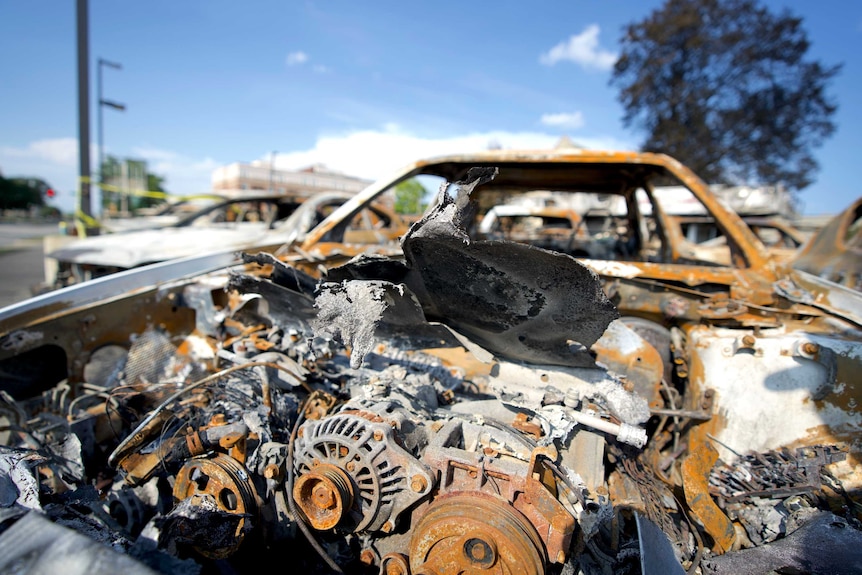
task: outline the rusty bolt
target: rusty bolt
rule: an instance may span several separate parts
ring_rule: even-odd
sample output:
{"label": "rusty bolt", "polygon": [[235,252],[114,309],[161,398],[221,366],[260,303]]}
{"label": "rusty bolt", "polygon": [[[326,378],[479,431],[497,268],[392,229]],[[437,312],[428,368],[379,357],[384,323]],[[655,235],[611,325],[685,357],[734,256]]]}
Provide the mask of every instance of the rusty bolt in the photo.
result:
{"label": "rusty bolt", "polygon": [[381,528],[382,531],[386,533],[391,533],[394,528],[394,524],[390,521],[386,521]]}
{"label": "rusty bolt", "polygon": [[802,346],[802,350],[804,354],[810,355],[814,355],[818,353],[819,349],[818,343],[810,342],[805,342]]}
{"label": "rusty bolt", "polygon": [[363,564],[370,565],[374,563],[375,556],[372,550],[368,549],[365,549],[361,551],[359,559]]}
{"label": "rusty bolt", "polygon": [[411,482],[411,488],[414,492],[421,493],[427,489],[428,485],[427,480],[422,476],[417,474],[412,477]]}
{"label": "rusty bolt", "polygon": [[346,464],[346,469],[351,472],[353,472],[355,469],[355,462],[351,461]]}
{"label": "rusty bolt", "polygon": [[334,508],[336,505],[336,500],[335,495],[329,487],[321,483],[320,483],[314,487],[312,493],[312,499],[315,505],[320,509],[325,510]]}
{"label": "rusty bolt", "polygon": [[378,430],[374,430],[373,437],[375,441],[382,441],[384,436],[382,431]]}
{"label": "rusty bolt", "polygon": [[407,575],[403,568],[398,562],[394,561],[387,561],[385,568],[385,575]]}
{"label": "rusty bolt", "polygon": [[742,341],[743,345],[747,347],[751,347],[755,344],[756,340],[754,336],[750,334],[746,334],[748,335],[743,336]]}
{"label": "rusty bolt", "polygon": [[273,463],[266,466],[264,470],[264,477],[268,479],[277,479],[280,475],[280,467],[276,464]]}
{"label": "rusty bolt", "polygon": [[212,416],[210,421],[210,425],[214,426],[218,426],[226,424],[226,415],[219,413]]}
{"label": "rusty bolt", "polygon": [[219,444],[223,449],[228,449],[234,446],[242,439],[242,435],[238,433],[231,433],[233,434],[228,434],[219,439]]}

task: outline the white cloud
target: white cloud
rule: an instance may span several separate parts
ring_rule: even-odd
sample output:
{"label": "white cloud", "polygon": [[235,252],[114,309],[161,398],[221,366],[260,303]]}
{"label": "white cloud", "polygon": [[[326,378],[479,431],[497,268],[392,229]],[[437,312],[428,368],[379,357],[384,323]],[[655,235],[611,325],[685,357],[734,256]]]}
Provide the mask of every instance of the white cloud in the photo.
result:
{"label": "white cloud", "polygon": [[[376,179],[419,159],[447,154],[478,152],[496,144],[506,149],[550,149],[559,141],[559,134],[542,132],[484,131],[438,137],[427,137],[411,133],[394,123],[385,123],[380,128],[321,135],[311,148],[277,154],[276,167],[283,169],[296,169],[319,163],[346,174],[371,179]],[[0,169],[5,176],[36,176],[45,179],[59,192],[57,205],[64,211],[72,211],[74,207],[74,192],[77,187],[77,141],[74,137],[37,141],[23,147],[0,146]],[[211,189],[211,176],[214,169],[236,159],[219,162],[208,156],[190,156],[170,150],[143,146],[132,149],[131,157],[147,160],[149,172],[165,177],[167,190],[176,195],[200,193]],[[634,149],[634,143],[601,136],[579,137],[577,143],[591,149]],[[259,159],[268,166],[270,159],[268,152]],[[95,145],[91,150],[95,168]]]}
{"label": "white cloud", "polygon": [[590,24],[582,33],[575,35],[551,48],[548,52],[540,56],[540,63],[547,66],[552,66],[561,61],[572,61],[586,68],[594,68],[602,70],[608,70],[612,68],[617,59],[617,54],[599,48],[598,38],[601,28],[596,24]]}
{"label": "white cloud", "polygon": [[312,69],[315,73],[320,74],[324,74],[329,72],[330,70],[327,66],[320,64],[315,64]]}
{"label": "white cloud", "polygon": [[288,54],[286,58],[286,62],[288,66],[302,65],[308,61],[309,57],[305,52],[301,51],[296,51]]}
{"label": "white cloud", "polygon": [[78,158],[78,139],[70,137],[40,140],[28,144],[25,148],[5,147],[0,148],[0,157],[16,158],[23,160],[40,160],[64,166],[76,166]]}
{"label": "white cloud", "polygon": [[543,114],[540,120],[543,125],[553,127],[575,129],[583,127],[584,123],[584,120],[582,112],[578,111],[573,113],[565,113]]}
{"label": "white cloud", "polygon": [[[314,146],[309,149],[277,154],[275,165],[281,169],[296,169],[319,163],[346,174],[371,179],[375,179],[416,160],[446,154],[475,152],[488,149],[492,143],[497,143],[506,149],[550,149],[559,141],[559,135],[537,132],[488,131],[434,138],[413,135],[393,124],[388,124],[381,129],[356,131],[342,134],[320,136]],[[607,137],[578,137],[578,143],[588,148],[599,149],[634,149],[634,144]],[[261,162],[268,164],[270,159],[268,153],[260,158]]]}
{"label": "white cloud", "polygon": [[193,158],[172,151],[153,148],[139,147],[132,150],[133,156],[141,158],[147,161],[147,167],[149,172],[165,178],[165,189],[176,195],[191,194],[209,191],[212,171],[222,164],[209,157],[201,158]]}

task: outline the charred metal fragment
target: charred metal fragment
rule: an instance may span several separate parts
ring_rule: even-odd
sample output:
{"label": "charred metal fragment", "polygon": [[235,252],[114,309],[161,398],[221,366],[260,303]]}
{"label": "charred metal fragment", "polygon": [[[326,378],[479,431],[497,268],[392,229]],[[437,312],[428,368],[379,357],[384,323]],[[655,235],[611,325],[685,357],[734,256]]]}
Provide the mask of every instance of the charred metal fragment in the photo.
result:
{"label": "charred metal fragment", "polygon": [[363,260],[346,264],[335,276],[369,279],[368,273],[403,282],[420,303],[427,319],[444,323],[491,351],[509,359],[556,365],[587,366],[594,362],[585,352],[598,339],[618,313],[602,290],[596,274],[567,255],[508,241],[470,241],[466,226],[477,206],[470,200],[470,193],[479,185],[494,179],[496,168],[470,171],[467,180],[456,182],[457,192],[454,199],[448,195],[447,187],[442,185],[435,207],[409,230],[401,242],[407,266],[397,261],[388,266],[378,260]]}

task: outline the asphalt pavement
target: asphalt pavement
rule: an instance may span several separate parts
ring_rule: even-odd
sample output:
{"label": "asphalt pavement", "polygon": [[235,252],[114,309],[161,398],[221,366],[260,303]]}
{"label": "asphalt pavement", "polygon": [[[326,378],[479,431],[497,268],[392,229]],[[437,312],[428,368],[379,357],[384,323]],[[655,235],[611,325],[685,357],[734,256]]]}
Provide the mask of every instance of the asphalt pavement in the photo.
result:
{"label": "asphalt pavement", "polygon": [[43,248],[43,236],[57,234],[59,229],[57,224],[27,223],[0,223],[0,307],[5,307],[33,296],[34,290],[44,279]]}

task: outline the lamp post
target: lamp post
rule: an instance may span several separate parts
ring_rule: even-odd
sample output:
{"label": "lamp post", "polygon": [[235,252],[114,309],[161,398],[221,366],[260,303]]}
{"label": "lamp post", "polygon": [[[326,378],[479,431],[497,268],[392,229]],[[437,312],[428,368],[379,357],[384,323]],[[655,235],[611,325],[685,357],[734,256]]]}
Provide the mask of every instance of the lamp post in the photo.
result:
{"label": "lamp post", "polygon": [[[100,184],[104,184],[105,176],[103,173],[104,163],[104,152],[103,113],[102,111],[104,106],[120,111],[125,111],[126,108],[124,104],[104,99],[102,93],[102,68],[105,66],[118,70],[122,70],[122,65],[114,62],[99,58],[97,72],[98,106],[98,134],[99,164],[98,168]],[[104,187],[101,194],[105,194]]]}

